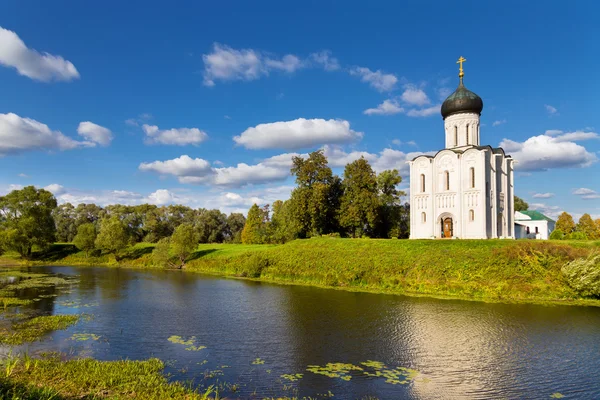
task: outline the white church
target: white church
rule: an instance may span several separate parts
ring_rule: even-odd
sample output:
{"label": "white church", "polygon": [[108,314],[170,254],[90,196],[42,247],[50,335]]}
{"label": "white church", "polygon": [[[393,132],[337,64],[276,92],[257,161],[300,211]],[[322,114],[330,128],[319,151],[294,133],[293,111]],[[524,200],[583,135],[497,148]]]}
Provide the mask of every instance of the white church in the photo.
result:
{"label": "white church", "polygon": [[464,74],[462,64],[466,60],[460,56],[459,87],[442,103],[441,112],[444,121],[445,141],[445,148],[433,156],[421,155],[410,161],[410,239],[448,238],[473,239],[514,238],[514,181],[513,177],[514,161],[503,149],[480,144],[480,116],[484,104],[480,97],[466,88],[463,83]]}

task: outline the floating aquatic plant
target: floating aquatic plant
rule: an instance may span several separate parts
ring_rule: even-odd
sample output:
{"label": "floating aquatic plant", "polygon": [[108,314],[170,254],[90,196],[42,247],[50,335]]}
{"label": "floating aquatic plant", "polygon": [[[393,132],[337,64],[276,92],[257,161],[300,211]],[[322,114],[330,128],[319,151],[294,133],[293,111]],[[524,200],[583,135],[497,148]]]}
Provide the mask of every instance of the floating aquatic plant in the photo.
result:
{"label": "floating aquatic plant", "polygon": [[189,337],[187,340],[180,336],[176,335],[171,335],[168,339],[169,342],[177,344],[186,345],[185,350],[192,351],[198,351],[202,350],[206,348],[206,346],[201,346],[196,345],[196,337],[194,336]]}
{"label": "floating aquatic plant", "polygon": [[316,365],[309,365],[306,371],[312,372],[316,374],[324,375],[331,378],[339,378],[348,382],[351,378],[350,371],[364,371],[361,367],[356,365],[344,363],[328,363],[323,367]]}
{"label": "floating aquatic plant", "polygon": [[56,304],[58,304],[65,307],[74,308],[89,307],[93,307],[98,306],[98,302],[84,303],[83,303],[79,300],[64,300],[66,301],[61,301]]}
{"label": "floating aquatic plant", "polygon": [[252,365],[262,365],[266,362],[260,358],[257,357],[256,359],[252,361]]}
{"label": "floating aquatic plant", "polygon": [[558,399],[566,397],[562,394],[558,392],[553,393],[550,397],[551,398]]}
{"label": "floating aquatic plant", "polygon": [[99,335],[86,333],[74,333],[69,339],[69,340],[78,341],[87,341],[89,340],[98,341],[100,337]]}
{"label": "floating aquatic plant", "polygon": [[303,374],[298,373],[296,374],[284,374],[280,377],[291,382],[295,382],[303,378]]}
{"label": "floating aquatic plant", "polygon": [[363,366],[374,369],[375,372],[364,371],[364,374],[371,377],[382,377],[386,379],[385,382],[389,384],[406,384],[414,379],[419,373],[418,371],[404,367],[388,368],[383,362],[369,360],[360,364]]}

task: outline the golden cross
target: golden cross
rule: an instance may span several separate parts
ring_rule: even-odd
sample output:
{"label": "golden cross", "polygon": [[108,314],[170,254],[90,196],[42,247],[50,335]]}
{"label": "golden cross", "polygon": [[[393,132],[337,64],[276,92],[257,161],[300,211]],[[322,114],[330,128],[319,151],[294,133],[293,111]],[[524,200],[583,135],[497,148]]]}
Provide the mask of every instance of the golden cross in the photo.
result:
{"label": "golden cross", "polygon": [[463,57],[461,55],[457,62],[459,64],[460,64],[459,72],[459,76],[461,79],[464,75],[464,73],[462,63],[466,61],[468,61]]}

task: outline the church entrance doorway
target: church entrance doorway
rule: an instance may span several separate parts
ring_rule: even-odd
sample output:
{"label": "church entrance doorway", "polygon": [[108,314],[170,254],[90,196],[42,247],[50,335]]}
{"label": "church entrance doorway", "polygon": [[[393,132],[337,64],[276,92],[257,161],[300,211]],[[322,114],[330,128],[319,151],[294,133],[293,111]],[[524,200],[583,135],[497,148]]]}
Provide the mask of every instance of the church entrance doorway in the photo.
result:
{"label": "church entrance doorway", "polygon": [[448,218],[443,219],[443,237],[446,238],[452,238],[453,234],[453,223],[452,218],[448,217]]}

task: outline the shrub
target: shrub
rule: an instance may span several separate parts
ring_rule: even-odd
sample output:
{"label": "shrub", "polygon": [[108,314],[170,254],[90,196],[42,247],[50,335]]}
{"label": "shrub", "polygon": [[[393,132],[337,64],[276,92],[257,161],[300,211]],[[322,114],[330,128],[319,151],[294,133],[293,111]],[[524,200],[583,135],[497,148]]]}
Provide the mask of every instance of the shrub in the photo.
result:
{"label": "shrub", "polygon": [[568,284],[582,296],[600,297],[600,253],[595,253],[586,258],[581,258],[568,263],[563,266],[561,270],[566,279]]}
{"label": "shrub", "polygon": [[564,234],[560,229],[556,229],[551,233],[549,238],[552,240],[563,240],[565,235]]}
{"label": "shrub", "polygon": [[586,240],[588,239],[585,233],[584,232],[576,231],[572,233],[571,232],[570,239],[573,240]]}

